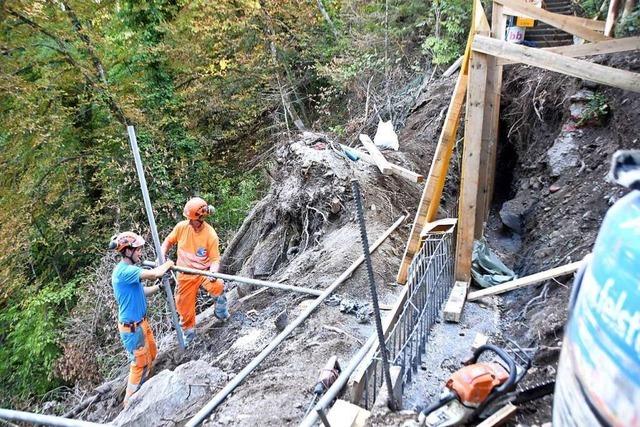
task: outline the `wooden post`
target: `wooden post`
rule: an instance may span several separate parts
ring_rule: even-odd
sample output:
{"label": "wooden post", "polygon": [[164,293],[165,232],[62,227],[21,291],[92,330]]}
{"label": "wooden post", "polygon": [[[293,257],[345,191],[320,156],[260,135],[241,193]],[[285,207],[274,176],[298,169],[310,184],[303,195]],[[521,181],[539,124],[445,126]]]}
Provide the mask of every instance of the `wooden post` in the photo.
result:
{"label": "wooden post", "polygon": [[470,282],[471,259],[476,221],[476,214],[480,173],[480,165],[485,104],[487,77],[487,66],[488,62],[487,55],[473,51],[471,56],[470,65],[465,126],[464,148],[462,160],[457,238],[455,274],[455,281]]}
{"label": "wooden post", "polygon": [[[477,240],[483,235],[484,225],[488,217],[494,189],[495,169],[499,131],[500,95],[502,84],[502,76],[503,68],[496,57],[488,56],[488,65],[487,84],[485,102],[485,124],[483,128],[481,157],[480,184],[476,216],[476,222],[474,235]],[[491,37],[504,41],[506,27],[506,19],[503,13],[503,7],[499,4],[494,2],[492,12]]]}

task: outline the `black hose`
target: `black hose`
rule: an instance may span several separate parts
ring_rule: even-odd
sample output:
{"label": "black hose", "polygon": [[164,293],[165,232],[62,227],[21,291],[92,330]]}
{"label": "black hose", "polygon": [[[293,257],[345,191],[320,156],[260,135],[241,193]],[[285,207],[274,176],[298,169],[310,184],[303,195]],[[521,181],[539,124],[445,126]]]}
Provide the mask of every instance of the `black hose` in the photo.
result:
{"label": "black hose", "polygon": [[456,399],[457,397],[456,393],[452,392],[432,403],[420,412],[425,416],[426,418],[429,414],[443,406],[449,402]]}

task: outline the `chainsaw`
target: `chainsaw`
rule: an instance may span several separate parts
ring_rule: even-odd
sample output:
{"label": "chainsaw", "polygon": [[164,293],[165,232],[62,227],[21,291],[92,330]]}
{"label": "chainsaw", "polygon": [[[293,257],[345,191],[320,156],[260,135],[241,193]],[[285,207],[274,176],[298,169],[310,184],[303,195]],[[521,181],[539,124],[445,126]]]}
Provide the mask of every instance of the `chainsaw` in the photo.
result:
{"label": "chainsaw", "polygon": [[[520,403],[538,398],[553,392],[553,382],[540,384],[523,391],[515,392],[516,386],[524,376],[531,365],[531,358],[517,344],[513,343],[516,348],[510,350],[513,357],[504,349],[488,344],[479,347],[468,361],[464,362],[465,366],[452,374],[438,400],[426,407],[419,415],[419,424],[431,427],[440,427],[461,425],[477,418],[482,418],[484,414],[492,413],[496,406],[509,402]],[[497,360],[489,362],[478,362],[479,357],[486,352],[491,352],[497,355]]]}

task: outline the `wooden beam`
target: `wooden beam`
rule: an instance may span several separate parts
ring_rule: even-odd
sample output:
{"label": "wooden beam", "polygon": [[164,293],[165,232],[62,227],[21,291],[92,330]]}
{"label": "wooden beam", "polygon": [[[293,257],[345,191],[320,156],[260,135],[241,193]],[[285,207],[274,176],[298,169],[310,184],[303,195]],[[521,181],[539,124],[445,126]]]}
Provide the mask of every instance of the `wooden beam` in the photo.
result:
{"label": "wooden beam", "polygon": [[512,13],[525,16],[542,21],[554,27],[592,42],[607,40],[606,36],[590,29],[586,27],[586,20],[576,19],[572,16],[558,14],[550,12],[546,10],[535,7],[518,0],[493,0],[509,9],[502,12],[508,15]]}
{"label": "wooden beam", "polygon": [[544,281],[560,276],[566,275],[574,272],[578,270],[582,264],[582,260],[548,270],[520,278],[498,285],[493,286],[482,290],[469,293],[467,300],[472,301],[477,300],[486,296],[495,295],[524,287]]}
{"label": "wooden beam", "polygon": [[[540,49],[543,51],[555,53],[568,57],[581,57],[621,52],[627,51],[640,50],[640,37],[628,37],[626,38],[614,39],[593,43],[587,43],[580,45],[572,45]],[[500,65],[512,64],[516,62],[500,58],[497,63]]]}
{"label": "wooden beam", "polygon": [[451,291],[448,299],[443,311],[443,317],[446,322],[459,322],[461,317],[465,302],[469,284],[468,282],[456,281]]}
{"label": "wooden beam", "polygon": [[471,47],[475,32],[476,21],[482,21],[476,12],[478,8],[479,1],[473,1],[473,7],[471,25],[459,75],[454,90],[436,148],[425,187],[423,191],[405,250],[396,279],[397,284],[406,284],[408,270],[414,256],[420,248],[420,233],[424,224],[434,220],[438,209],[450,160],[456,140],[458,125],[468,81],[468,70]]}
{"label": "wooden beam", "polygon": [[386,159],[367,135],[363,134],[360,134],[359,137],[361,144],[366,148],[370,155],[373,159],[376,165],[382,174],[386,175],[390,175],[392,172],[388,162]]}
{"label": "wooden beam", "polygon": [[477,427],[492,427],[500,425],[505,422],[514,415],[517,409],[515,405],[509,403],[486,419],[484,421],[477,425]]}
{"label": "wooden beam", "polygon": [[[390,167],[393,175],[399,176],[406,179],[411,182],[420,183],[424,181],[424,176],[402,167],[387,161],[388,167]],[[359,157],[364,161],[375,166],[377,166],[372,156],[357,149],[340,144],[340,145],[343,150],[347,150],[351,152]]]}
{"label": "wooden beam", "polygon": [[640,74],[601,65],[582,60],[567,57],[554,53],[492,39],[487,37],[478,36],[474,39],[473,50],[479,52],[524,63],[530,65],[569,75],[598,83],[640,93]]}
{"label": "wooden beam", "polygon": [[[458,281],[470,282],[471,260],[476,220],[476,214],[480,173],[481,145],[484,120],[488,56],[480,52],[473,52],[471,57],[466,112],[464,144],[464,149],[462,159],[456,251],[455,269],[454,278]],[[484,38],[491,39],[483,36],[475,36]]]}
{"label": "wooden beam", "polygon": [[396,280],[400,284],[406,283],[409,266],[413,258],[420,248],[420,233],[425,223],[435,219],[450,161],[456,141],[457,130],[467,86],[468,76],[460,71],[453,93],[434,155],[430,169],[413,224]]}

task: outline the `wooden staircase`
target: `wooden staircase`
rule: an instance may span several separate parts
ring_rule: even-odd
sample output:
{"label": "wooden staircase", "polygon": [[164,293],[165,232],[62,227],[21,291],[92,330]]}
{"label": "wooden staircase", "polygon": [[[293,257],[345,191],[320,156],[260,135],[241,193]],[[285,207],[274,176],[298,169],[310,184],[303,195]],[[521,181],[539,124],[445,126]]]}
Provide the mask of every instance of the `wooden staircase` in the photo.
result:
{"label": "wooden staircase", "polygon": [[[573,44],[573,36],[561,30],[539,21],[536,21],[535,27],[527,28],[525,34],[525,41],[534,42],[536,47],[552,47],[569,45]],[[545,0],[543,6],[545,10],[556,13],[566,15],[573,15],[573,9],[570,0]]]}

